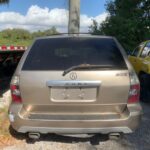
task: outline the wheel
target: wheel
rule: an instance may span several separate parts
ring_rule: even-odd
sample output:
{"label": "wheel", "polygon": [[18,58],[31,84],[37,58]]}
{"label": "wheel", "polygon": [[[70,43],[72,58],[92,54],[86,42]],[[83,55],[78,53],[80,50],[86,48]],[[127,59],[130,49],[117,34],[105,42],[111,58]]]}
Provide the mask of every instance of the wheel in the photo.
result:
{"label": "wheel", "polygon": [[19,133],[10,125],[9,127],[9,131],[12,136],[15,137],[17,137],[15,136]]}
{"label": "wheel", "polygon": [[139,77],[140,81],[141,89],[140,97],[141,101],[145,102],[147,102],[145,103],[150,102],[149,98],[150,100],[150,75],[146,74],[141,74]]}

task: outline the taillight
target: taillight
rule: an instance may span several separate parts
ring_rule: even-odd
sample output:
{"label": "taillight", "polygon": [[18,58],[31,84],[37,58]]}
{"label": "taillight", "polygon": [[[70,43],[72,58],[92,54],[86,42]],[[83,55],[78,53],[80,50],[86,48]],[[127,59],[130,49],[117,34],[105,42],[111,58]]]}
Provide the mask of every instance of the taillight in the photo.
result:
{"label": "taillight", "polygon": [[22,103],[21,95],[19,87],[19,77],[18,76],[14,76],[12,79],[10,87],[11,91],[12,101],[15,103]]}
{"label": "taillight", "polygon": [[130,74],[130,85],[131,83],[129,94],[128,102],[129,104],[134,103],[135,103],[139,102],[140,94],[140,84],[136,74],[133,72]]}

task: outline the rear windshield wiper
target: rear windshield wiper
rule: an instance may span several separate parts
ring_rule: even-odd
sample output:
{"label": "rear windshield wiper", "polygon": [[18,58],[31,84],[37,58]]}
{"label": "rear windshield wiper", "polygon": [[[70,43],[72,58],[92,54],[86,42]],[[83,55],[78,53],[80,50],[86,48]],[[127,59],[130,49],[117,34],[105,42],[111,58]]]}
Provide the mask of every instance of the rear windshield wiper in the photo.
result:
{"label": "rear windshield wiper", "polygon": [[63,76],[64,76],[73,70],[78,69],[80,69],[85,68],[83,69],[87,68],[91,69],[89,68],[112,68],[115,66],[109,65],[97,65],[83,64],[79,64],[81,65],[73,66],[65,70],[64,71],[62,75]]}

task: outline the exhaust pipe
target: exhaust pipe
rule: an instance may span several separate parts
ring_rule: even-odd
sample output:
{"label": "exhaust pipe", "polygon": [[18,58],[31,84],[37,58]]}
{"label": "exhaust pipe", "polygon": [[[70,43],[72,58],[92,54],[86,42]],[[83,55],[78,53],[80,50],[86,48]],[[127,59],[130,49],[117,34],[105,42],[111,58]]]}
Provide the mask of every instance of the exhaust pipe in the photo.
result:
{"label": "exhaust pipe", "polygon": [[109,139],[112,140],[119,140],[123,138],[123,133],[110,133],[109,135]]}
{"label": "exhaust pipe", "polygon": [[30,132],[29,134],[28,132],[28,137],[31,139],[37,140],[40,139],[41,134],[39,133],[34,132]]}

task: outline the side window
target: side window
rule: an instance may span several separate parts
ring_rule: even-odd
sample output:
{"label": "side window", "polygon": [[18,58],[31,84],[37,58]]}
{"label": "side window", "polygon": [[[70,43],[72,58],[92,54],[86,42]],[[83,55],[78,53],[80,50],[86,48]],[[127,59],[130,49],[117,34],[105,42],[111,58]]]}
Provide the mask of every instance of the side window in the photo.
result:
{"label": "side window", "polygon": [[136,48],[135,49],[132,54],[132,56],[138,56],[138,54],[143,45],[140,45]]}
{"label": "side window", "polygon": [[150,42],[148,43],[147,43],[143,50],[141,54],[141,57],[144,58],[148,56],[150,56]]}

